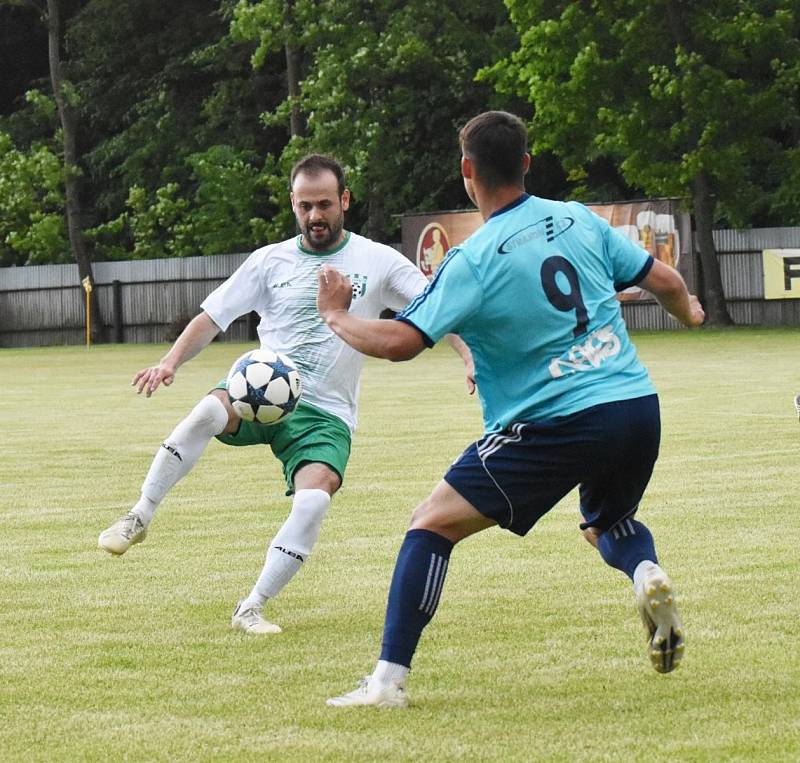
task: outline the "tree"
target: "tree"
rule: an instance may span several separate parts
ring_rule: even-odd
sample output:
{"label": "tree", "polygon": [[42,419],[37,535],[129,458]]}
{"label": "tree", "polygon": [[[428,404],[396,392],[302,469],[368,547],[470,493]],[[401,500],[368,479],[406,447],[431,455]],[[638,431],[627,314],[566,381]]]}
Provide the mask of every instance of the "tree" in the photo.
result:
{"label": "tree", "polygon": [[553,149],[574,179],[583,177],[588,163],[606,155],[617,161],[625,181],[654,196],[682,196],[695,216],[704,300],[710,324],[730,324],[711,228],[719,216],[741,225],[768,206],[787,198],[786,153],[799,123],[798,96],[800,81],[799,23],[794,0],[716,0],[699,4],[685,0],[593,0],[587,3],[506,0],[522,39],[518,50],[483,73],[501,89],[527,98],[534,107],[533,149]]}
{"label": "tree", "polygon": [[[50,82],[60,124],[61,141],[63,153],[66,227],[73,257],[78,266],[79,278],[82,283],[94,284],[92,265],[87,249],[83,231],[83,217],[80,193],[80,180],[81,172],[77,147],[78,120],[75,105],[74,91],[65,77],[62,55],[62,10],[60,0],[47,0],[43,2],[36,0],[10,0],[7,4],[29,7],[37,12],[47,31],[48,43],[48,61]],[[97,300],[92,300],[92,336],[95,341],[102,341],[104,337],[104,325]]]}
{"label": "tree", "polygon": [[69,258],[69,248],[63,214],[64,200],[63,161],[46,144],[35,144],[27,151],[17,148],[9,135],[0,131],[0,267],[64,261],[65,254]]}
{"label": "tree", "polygon": [[[356,203],[355,216],[362,213],[365,233],[379,240],[388,240],[397,231],[397,215],[410,210],[463,206],[467,203],[458,171],[456,128],[478,112],[492,105],[519,105],[515,98],[498,96],[485,84],[475,82],[475,72],[493,61],[516,41],[501,0],[443,0],[436,2],[385,0],[368,4],[347,0],[330,2],[262,0],[256,3],[240,2],[234,10],[233,34],[259,43],[253,58],[255,67],[290,39],[298,50],[301,65],[299,95],[288,98],[264,117],[269,125],[286,124],[297,105],[305,117],[307,138],[289,140],[278,162],[285,171],[306,149],[333,153],[345,164]],[[282,225],[287,226],[292,222],[287,206],[283,207]],[[287,17],[295,26],[285,27]]]}
{"label": "tree", "polygon": [[79,93],[82,111],[93,127],[85,153],[96,219],[88,233],[96,255],[102,258],[179,256],[247,250],[264,242],[266,222],[271,216],[270,188],[273,163],[270,156],[280,152],[287,141],[283,129],[264,127],[258,116],[284,99],[283,70],[269,57],[263,71],[254,72],[249,60],[255,45],[236,41],[228,33],[228,3],[211,0],[175,0],[167,5],[160,0],[90,0],[71,21],[67,38],[71,48],[70,72]]}
{"label": "tree", "polygon": [[[46,9],[42,9],[42,17],[48,32],[48,56],[51,84],[60,122],[63,148],[66,219],[68,235],[73,256],[78,266],[80,281],[90,287],[94,284],[92,264],[87,249],[83,229],[83,216],[80,192],[80,169],[77,148],[77,137],[78,121],[73,92],[65,77],[61,54],[62,36],[61,9],[59,0],[47,0]],[[91,328],[92,338],[95,342],[104,341],[105,330],[98,299],[91,300]]]}

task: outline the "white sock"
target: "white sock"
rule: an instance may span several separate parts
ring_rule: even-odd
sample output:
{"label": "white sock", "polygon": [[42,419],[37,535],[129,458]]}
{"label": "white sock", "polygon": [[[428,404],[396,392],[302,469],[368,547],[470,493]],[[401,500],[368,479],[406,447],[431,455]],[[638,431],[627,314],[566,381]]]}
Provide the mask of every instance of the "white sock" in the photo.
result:
{"label": "white sock", "polygon": [[185,419],[178,424],[168,438],[163,442],[155,456],[142,486],[142,496],[132,509],[146,526],[151,522],[154,512],[170,488],[191,470],[212,438],[223,431],[228,421],[228,414],[222,401],[214,395],[207,395],[193,409]]}
{"label": "white sock", "polygon": [[651,569],[656,568],[660,569],[657,564],[649,560],[645,560],[638,564],[634,571],[633,578],[633,583],[634,591],[637,595],[642,588],[644,577]]}
{"label": "white sock", "polygon": [[269,546],[265,564],[251,592],[243,602],[243,606],[260,608],[268,598],[274,598],[289,582],[298,571],[316,543],[321,525],[332,498],[327,492],[317,489],[304,489],[296,492],[290,514]]}
{"label": "white sock", "polygon": [[402,687],[410,670],[407,666],[382,660],[379,660],[371,676],[383,684],[394,683]]}

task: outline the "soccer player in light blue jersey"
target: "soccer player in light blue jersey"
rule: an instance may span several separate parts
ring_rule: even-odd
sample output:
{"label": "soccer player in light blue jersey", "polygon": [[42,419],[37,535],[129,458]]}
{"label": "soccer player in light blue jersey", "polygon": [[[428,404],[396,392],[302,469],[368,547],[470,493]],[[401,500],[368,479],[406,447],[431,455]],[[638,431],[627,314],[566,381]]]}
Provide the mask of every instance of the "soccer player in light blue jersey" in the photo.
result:
{"label": "soccer player in light blue jersey", "polygon": [[466,449],[426,500],[417,507],[398,556],[389,594],[382,649],[375,671],[354,691],[327,701],[332,706],[405,706],[405,682],[421,633],[436,611],[454,544],[474,533],[498,525],[522,536],[566,494],[578,485],[583,533],[605,562],[631,577],[640,613],[647,630],[649,656],[656,671],[666,673],[678,666],[684,652],[684,633],[675,602],[672,582],[658,564],[653,536],[635,516],[658,454],[660,427],[658,398],[628,336],[616,293],[634,284],[652,293],[666,310],[688,327],[702,325],[705,313],[676,270],[656,260],[582,205],[535,198],[524,193],[524,177],[530,165],[525,127],[518,118],[505,112],[487,112],[472,119],[460,132],[463,184],[486,222],[471,237],[448,253],[430,285],[393,320],[364,320],[348,311],[351,289],[348,279],[333,269],[321,270],[317,307],[330,328],[348,344],[366,354],[393,360],[410,359],[451,331],[461,336],[472,352],[485,426],[484,437]]}

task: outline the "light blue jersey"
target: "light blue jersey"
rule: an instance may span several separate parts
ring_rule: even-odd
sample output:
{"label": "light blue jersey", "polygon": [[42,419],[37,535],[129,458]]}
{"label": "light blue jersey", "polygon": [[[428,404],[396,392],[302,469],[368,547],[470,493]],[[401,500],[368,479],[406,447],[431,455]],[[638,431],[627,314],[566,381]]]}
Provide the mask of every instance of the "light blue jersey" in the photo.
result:
{"label": "light blue jersey", "polygon": [[513,422],[548,420],[603,403],[654,394],[655,390],[628,336],[616,293],[642,280],[653,266],[652,256],[578,202],[560,202],[525,195],[494,214],[461,245],[449,251],[429,286],[397,316],[421,331],[430,347],[447,333],[457,333],[472,350],[486,433],[502,431]]}

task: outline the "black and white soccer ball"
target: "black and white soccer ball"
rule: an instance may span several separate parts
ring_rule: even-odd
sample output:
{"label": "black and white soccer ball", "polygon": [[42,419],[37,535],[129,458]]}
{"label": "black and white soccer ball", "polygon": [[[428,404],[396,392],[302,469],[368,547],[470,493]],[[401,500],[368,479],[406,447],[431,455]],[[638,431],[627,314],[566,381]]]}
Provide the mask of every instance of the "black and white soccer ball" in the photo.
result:
{"label": "black and white soccer ball", "polygon": [[285,419],[293,412],[302,394],[302,384],[299,373],[293,362],[286,356],[264,348],[246,352],[233,363],[227,378],[227,391],[232,405],[237,414],[244,420],[258,422],[264,424],[274,424]]}

